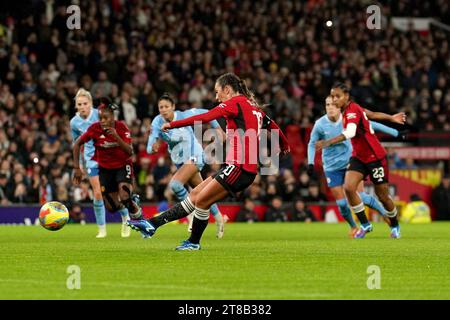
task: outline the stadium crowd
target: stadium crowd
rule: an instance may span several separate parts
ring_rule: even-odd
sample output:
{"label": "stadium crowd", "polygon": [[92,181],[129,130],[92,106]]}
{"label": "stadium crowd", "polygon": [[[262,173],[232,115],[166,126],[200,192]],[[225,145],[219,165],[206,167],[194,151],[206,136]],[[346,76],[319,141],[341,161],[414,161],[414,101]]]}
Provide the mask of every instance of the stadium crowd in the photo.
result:
{"label": "stadium crowd", "polygon": [[[166,187],[175,169],[163,147],[156,155],[148,155],[144,149],[151,120],[157,113],[157,98],[166,91],[176,96],[178,109],[214,106],[214,80],[223,72],[233,72],[245,79],[265,109],[285,131],[292,146],[291,156],[281,162],[280,174],[275,176],[260,176],[244,195],[248,202],[261,201],[275,207],[281,203],[298,201],[299,212],[303,210],[301,202],[327,201],[315,176],[309,176],[305,170],[307,140],[314,121],[324,113],[324,100],[335,81],[345,81],[357,101],[370,109],[388,113],[407,112],[409,129],[418,132],[438,130],[450,131],[450,33],[434,27],[428,32],[400,31],[385,21],[381,30],[367,30],[365,5],[359,1],[344,1],[338,7],[334,1],[313,1],[265,0],[256,2],[231,0],[221,1],[91,1],[83,0],[79,2],[81,10],[81,30],[69,30],[66,25],[68,15],[64,1],[36,1],[16,15],[3,12],[0,21],[0,204],[21,203],[42,203],[51,199],[67,202],[92,202],[92,194],[87,181],[75,188],[71,184],[72,160],[69,120],[75,114],[73,97],[80,87],[90,90],[94,98],[109,96],[120,107],[119,118],[124,120],[132,131],[137,187],[144,201],[158,201],[171,196]],[[408,12],[409,1],[398,1],[391,8],[384,4],[382,12],[384,16],[404,14],[415,16],[428,10],[429,14],[444,22],[450,17],[450,6],[446,0],[424,3],[414,2],[421,10]],[[218,164],[205,168],[204,175],[217,171]],[[329,29],[324,23],[331,18],[333,25]]]}

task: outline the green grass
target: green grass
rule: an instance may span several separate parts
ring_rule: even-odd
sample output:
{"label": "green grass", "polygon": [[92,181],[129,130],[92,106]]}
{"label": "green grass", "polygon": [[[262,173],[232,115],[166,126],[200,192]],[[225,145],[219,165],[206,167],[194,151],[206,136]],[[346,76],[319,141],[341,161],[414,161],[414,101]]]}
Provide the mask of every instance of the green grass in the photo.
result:
{"label": "green grass", "polygon": [[[173,250],[186,236],[186,225],[171,225],[161,228],[152,239],[143,240],[138,233],[132,231],[132,237],[125,239],[120,238],[120,224],[108,224],[108,238],[95,240],[96,225],[69,225],[57,232],[51,232],[36,226],[0,226],[0,299],[212,299],[217,300],[242,299],[450,299],[450,223],[435,223],[428,225],[402,225],[402,239],[394,240],[388,237],[388,226],[376,223],[374,231],[365,239],[354,240],[347,237],[347,227],[343,224],[300,224],[294,223],[278,224],[264,223],[248,225],[235,223],[226,225],[225,237],[220,240],[215,239],[215,226],[210,224],[205,233],[200,252],[178,252]],[[81,271],[81,290],[69,290],[66,286],[69,265],[78,265]],[[379,266],[381,273],[381,289],[369,290],[366,283],[370,275],[366,269],[371,265]]]}

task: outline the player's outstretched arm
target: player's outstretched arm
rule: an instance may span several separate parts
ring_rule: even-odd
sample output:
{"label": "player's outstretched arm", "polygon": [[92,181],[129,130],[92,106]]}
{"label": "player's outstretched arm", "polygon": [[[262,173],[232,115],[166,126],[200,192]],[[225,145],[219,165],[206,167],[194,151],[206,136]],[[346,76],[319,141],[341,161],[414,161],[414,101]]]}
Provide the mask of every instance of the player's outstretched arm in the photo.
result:
{"label": "player's outstretched arm", "polygon": [[405,124],[406,120],[406,113],[402,112],[392,115],[380,112],[373,112],[367,109],[364,109],[365,112],[369,120],[382,121],[389,121],[395,123],[401,124]]}
{"label": "player's outstretched arm", "polygon": [[370,121],[370,124],[374,130],[375,131],[384,133],[394,137],[398,137],[399,133],[399,131],[393,128],[391,128],[378,122]]}
{"label": "player's outstretched arm", "polygon": [[166,131],[170,129],[194,125],[195,122],[202,122],[202,123],[211,121],[221,117],[224,115],[224,108],[220,106],[218,106],[205,113],[201,114],[200,114],[183,119],[163,124],[161,128],[162,131]]}

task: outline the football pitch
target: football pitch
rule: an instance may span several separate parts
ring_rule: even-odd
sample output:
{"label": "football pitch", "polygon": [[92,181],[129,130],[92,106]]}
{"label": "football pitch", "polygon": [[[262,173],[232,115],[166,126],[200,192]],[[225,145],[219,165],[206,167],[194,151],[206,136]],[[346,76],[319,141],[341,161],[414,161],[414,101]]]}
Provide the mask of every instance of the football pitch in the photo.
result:
{"label": "football pitch", "polygon": [[108,238],[95,239],[96,225],[67,225],[61,231],[51,232],[37,226],[0,226],[0,299],[147,299],[170,300],[229,300],[252,299],[261,300],[344,299],[450,299],[450,223],[435,223],[428,225],[402,225],[402,239],[390,239],[388,227],[379,222],[366,239],[348,239],[346,224],[257,223],[253,224],[230,223],[226,225],[225,237],[219,240],[215,239],[215,225],[210,224],[205,232],[201,250],[193,252],[174,251],[175,246],[187,236],[186,225],[173,224],[161,227],[152,239],[143,240],[134,230],[130,238],[120,238],[120,224],[108,224]]}

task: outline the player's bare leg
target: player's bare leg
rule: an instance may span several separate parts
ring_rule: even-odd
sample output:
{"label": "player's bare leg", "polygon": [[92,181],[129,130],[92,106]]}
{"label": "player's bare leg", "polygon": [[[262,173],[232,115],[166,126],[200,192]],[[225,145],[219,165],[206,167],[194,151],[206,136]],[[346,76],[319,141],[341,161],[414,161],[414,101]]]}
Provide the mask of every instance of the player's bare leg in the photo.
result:
{"label": "player's bare leg", "polygon": [[120,183],[119,184],[119,197],[120,201],[123,205],[123,206],[127,208],[130,216],[133,219],[138,219],[142,218],[142,211],[140,206],[134,201],[132,197],[132,193],[133,189],[131,183],[122,182]]}
{"label": "player's bare leg", "polygon": [[[224,226],[225,222],[221,213],[216,203],[215,203],[211,205],[210,210],[211,214],[214,216],[216,225],[216,237],[219,239],[223,238],[224,232]],[[203,178],[201,176],[199,172],[198,172],[194,175],[193,175],[189,181],[189,184],[194,188],[202,182],[203,182]],[[190,223],[191,231],[192,229],[192,225],[193,219],[191,219]]]}
{"label": "player's bare leg", "polygon": [[99,177],[98,175],[96,176],[89,176],[89,181],[91,186],[93,190],[94,200],[93,202],[94,206],[94,212],[98,229],[98,233],[96,238],[103,238],[107,236],[106,225],[106,218],[105,205],[103,199]]}
{"label": "player's bare leg", "polygon": [[354,237],[359,238],[363,238],[366,233],[372,231],[372,226],[369,222],[365,213],[365,208],[364,204],[357,191],[360,183],[364,178],[363,174],[357,171],[352,170],[348,170],[345,177],[344,188],[348,201],[352,208],[354,213],[358,218],[361,224],[361,227],[355,235]]}
{"label": "player's bare leg", "polygon": [[399,225],[397,215],[397,209],[392,199],[389,194],[388,186],[387,182],[382,184],[375,185],[375,192],[378,198],[383,205],[386,211],[386,215],[389,219],[391,230],[391,238],[400,238]]}
{"label": "player's bare leg", "polygon": [[112,193],[105,194],[103,195],[104,199],[104,202],[107,210],[113,213],[118,212],[121,216],[122,220],[121,235],[123,237],[129,237],[130,233],[130,230],[126,223],[129,218],[128,213],[128,209],[124,207],[120,200],[120,197],[118,192],[110,192]]}
{"label": "player's bare leg", "polygon": [[331,187],[330,190],[332,194],[335,199],[342,217],[346,220],[350,227],[349,234],[350,237],[353,237],[355,233],[356,233],[358,229],[356,224],[353,218],[352,213],[349,206],[345,195],[343,185],[339,186]]}
{"label": "player's bare leg", "polygon": [[126,215],[121,213],[122,221],[122,237],[129,237],[130,230],[128,227],[127,222],[130,218],[135,219],[142,219],[143,215],[142,210],[139,204],[135,202],[132,196],[133,188],[131,184],[126,182],[120,182],[119,185],[119,195],[120,201],[126,211]]}

